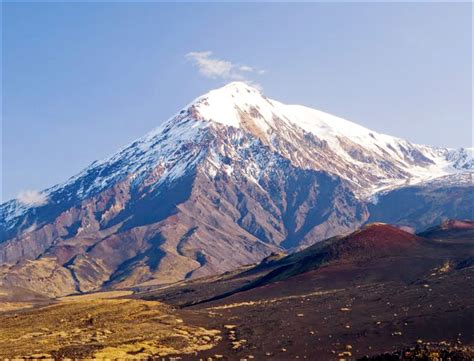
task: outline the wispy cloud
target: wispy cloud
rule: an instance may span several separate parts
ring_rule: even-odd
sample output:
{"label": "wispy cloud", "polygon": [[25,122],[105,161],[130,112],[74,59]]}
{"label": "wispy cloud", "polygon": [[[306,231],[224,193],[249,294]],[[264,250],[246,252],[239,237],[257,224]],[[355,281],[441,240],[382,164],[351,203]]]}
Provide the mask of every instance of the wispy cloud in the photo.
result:
{"label": "wispy cloud", "polygon": [[25,190],[20,192],[17,196],[17,200],[21,203],[28,206],[39,206],[43,205],[47,203],[47,197],[43,194],[35,190]]}
{"label": "wispy cloud", "polygon": [[200,74],[206,77],[214,79],[237,80],[245,81],[253,83],[254,82],[247,77],[254,75],[261,75],[265,73],[265,71],[245,64],[236,64],[230,61],[221,59],[214,57],[212,51],[202,51],[196,52],[189,52],[185,57],[194,63],[193,64],[198,68]]}

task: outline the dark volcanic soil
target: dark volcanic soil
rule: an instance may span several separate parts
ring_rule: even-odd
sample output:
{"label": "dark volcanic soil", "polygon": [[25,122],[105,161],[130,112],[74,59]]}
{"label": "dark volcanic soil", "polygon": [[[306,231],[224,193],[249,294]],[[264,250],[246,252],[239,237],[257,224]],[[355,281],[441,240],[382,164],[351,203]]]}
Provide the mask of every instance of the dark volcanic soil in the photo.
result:
{"label": "dark volcanic soil", "polygon": [[[25,355],[32,345],[31,353],[59,355],[51,350],[59,347],[61,357],[88,356],[107,354],[122,357],[135,357],[166,352],[159,360],[229,360],[355,360],[369,356],[364,360],[415,360],[414,352],[428,360],[448,355],[454,360],[467,360],[471,358],[474,344],[473,241],[464,231],[449,230],[450,239],[421,238],[385,225],[373,225],[346,237],[338,238],[286,257],[275,256],[256,267],[247,267],[222,275],[161,287],[148,286],[136,289],[132,296],[129,291],[115,296],[129,300],[96,301],[97,295],[83,296],[71,302],[43,308],[0,314],[0,324],[7,322],[9,329],[1,334],[0,351],[10,350],[19,341]],[[74,323],[82,318],[79,306],[92,315],[91,306],[111,334],[101,333],[97,339],[95,325]],[[63,328],[57,336],[57,320],[65,318],[61,313],[68,315],[78,314]],[[25,334],[30,338],[27,344],[17,340],[23,331],[17,329],[16,325],[31,329]],[[110,307],[124,307],[128,318],[118,317],[116,312],[109,313]],[[181,344],[185,345],[188,353],[176,354]],[[152,306],[158,308],[152,316],[148,311]],[[34,322],[39,314],[42,320],[39,325]],[[153,300],[161,301],[167,305],[156,304]]]}
{"label": "dark volcanic soil", "polygon": [[[472,284],[474,269],[470,263],[463,267],[464,261],[473,256],[472,239],[461,239],[454,243],[420,238],[387,226],[375,225],[363,231],[330,243],[328,247],[324,246],[282,259],[257,274],[247,271],[239,276],[229,276],[232,281],[215,279],[210,283],[191,284],[166,290],[145,293],[147,298],[156,298],[183,307],[183,318],[222,331],[223,339],[215,348],[197,354],[202,359],[219,355],[228,360],[255,359],[287,360],[292,359],[326,360],[355,359],[368,355],[391,354],[416,344],[439,343],[454,345],[473,345],[474,303]],[[276,281],[253,287],[269,271],[279,274]],[[281,278],[289,270],[305,270],[314,266],[313,270]],[[193,301],[211,299],[217,295],[214,300],[189,306]],[[332,256],[321,263],[321,251]],[[230,295],[229,284],[238,292]],[[284,272],[275,272],[279,267],[285,267]],[[385,237],[383,229],[391,236]],[[228,295],[219,299],[219,294]]]}
{"label": "dark volcanic soil", "polygon": [[[238,360],[252,355],[257,359],[287,359],[334,360],[340,357],[352,359],[369,355],[395,351],[413,344],[418,340],[436,342],[445,341],[451,343],[473,344],[472,326],[474,318],[472,290],[465,286],[472,283],[474,272],[471,268],[454,273],[432,276],[409,285],[403,285],[393,282],[321,290],[310,274],[295,277],[290,283],[280,282],[238,294],[217,302],[192,307],[200,313],[183,310],[186,318],[222,331],[225,339],[215,348],[198,355],[202,357],[211,357],[216,354],[226,355],[229,360]],[[224,325],[233,325],[227,330]],[[285,289],[291,285],[291,291]],[[351,352],[350,356],[342,352]]]}

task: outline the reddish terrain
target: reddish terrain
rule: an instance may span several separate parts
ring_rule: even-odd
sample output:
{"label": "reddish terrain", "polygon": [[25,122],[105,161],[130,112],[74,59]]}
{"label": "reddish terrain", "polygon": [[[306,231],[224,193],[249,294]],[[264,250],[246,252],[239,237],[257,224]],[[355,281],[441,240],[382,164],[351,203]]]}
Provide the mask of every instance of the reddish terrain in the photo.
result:
{"label": "reddish terrain", "polygon": [[[347,236],[333,239],[286,257],[276,256],[256,267],[210,279],[202,279],[161,290],[141,290],[134,297],[162,300],[180,307],[184,317],[222,331],[228,337],[213,349],[198,354],[203,359],[220,355],[229,360],[254,359],[284,360],[293,359],[324,360],[345,359],[350,360],[385,353],[391,354],[417,345],[424,349],[427,343],[442,343],[446,349],[460,350],[464,345],[474,345],[472,326],[474,322],[474,299],[471,285],[474,274],[473,264],[463,265],[473,254],[474,238],[464,239],[462,230],[458,231],[458,241],[447,243],[414,235],[389,225],[373,224]],[[453,240],[457,231],[451,229]]]}
{"label": "reddish terrain", "polygon": [[[472,286],[474,275],[474,237],[470,236],[469,222],[451,222],[431,230],[422,237],[385,224],[371,224],[346,236],[335,237],[288,256],[281,254],[271,255],[256,265],[243,267],[219,276],[208,277],[164,286],[146,285],[133,288],[134,293],[118,296],[131,302],[160,301],[172,307],[170,312],[192,330],[202,327],[220,337],[212,342],[212,347],[196,348],[196,352],[179,354],[160,358],[168,361],[180,356],[182,360],[337,360],[399,360],[404,355],[420,355],[428,357],[447,355],[454,360],[470,360],[474,355],[473,350],[474,298]],[[64,345],[53,353],[62,357],[90,357],[111,345],[106,339],[92,339],[74,347]],[[48,300],[41,299],[40,309],[12,311],[0,315],[8,320],[18,316],[18,322],[25,322],[39,314],[48,319],[56,320],[59,316],[50,314],[48,310],[68,310],[63,307],[41,308]],[[137,339],[127,339],[125,348],[137,353]],[[136,319],[136,323],[130,326],[133,334],[140,325],[151,321]],[[175,347],[180,343],[176,335],[165,338]],[[84,326],[88,334],[94,335],[94,323]],[[123,334],[124,327],[112,332],[115,338]],[[8,340],[3,340],[2,348],[8,349]],[[66,307],[75,307],[72,302]],[[445,236],[449,230],[449,241]]]}

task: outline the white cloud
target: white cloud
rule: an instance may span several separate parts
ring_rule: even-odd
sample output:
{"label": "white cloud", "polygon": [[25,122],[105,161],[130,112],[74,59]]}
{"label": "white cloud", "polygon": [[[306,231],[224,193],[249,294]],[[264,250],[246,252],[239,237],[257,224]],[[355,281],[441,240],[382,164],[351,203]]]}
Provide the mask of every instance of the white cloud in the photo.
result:
{"label": "white cloud", "polygon": [[46,204],[48,200],[46,196],[35,190],[24,190],[19,193],[17,197],[17,200],[21,203],[27,206],[40,206]]}
{"label": "white cloud", "polygon": [[241,65],[239,69],[242,71],[247,72],[252,72],[254,71],[253,67],[248,66],[244,65],[242,67]]}
{"label": "white cloud", "polygon": [[220,78],[226,80],[239,80],[246,81],[254,83],[245,78],[250,75],[260,75],[264,74],[265,70],[256,69],[252,66],[240,64],[235,64],[230,61],[216,58],[211,51],[203,51],[199,52],[189,52],[185,57],[192,61],[202,75],[214,79]]}

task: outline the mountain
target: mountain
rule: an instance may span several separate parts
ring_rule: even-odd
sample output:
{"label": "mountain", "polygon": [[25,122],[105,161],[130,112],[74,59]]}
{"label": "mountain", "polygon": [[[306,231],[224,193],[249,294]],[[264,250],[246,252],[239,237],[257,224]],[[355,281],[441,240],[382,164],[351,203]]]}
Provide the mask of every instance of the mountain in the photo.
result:
{"label": "mountain", "polygon": [[440,177],[415,184],[374,193],[370,202],[368,202],[369,222],[377,221],[411,227],[418,232],[437,225],[442,221],[452,218],[470,220],[474,219],[474,193],[472,173],[460,173]]}
{"label": "mountain", "polygon": [[[472,149],[457,150],[416,145],[404,140],[375,132],[343,119],[302,106],[286,105],[266,97],[257,90],[243,83],[235,82],[201,96],[156,129],[104,160],[95,162],[65,182],[41,192],[44,203],[25,204],[16,199],[1,204],[0,239],[0,280],[5,285],[14,285],[52,296],[110,288],[128,287],[139,284],[161,284],[224,272],[244,264],[253,263],[274,252],[299,249],[335,235],[350,232],[366,222],[393,217],[391,198],[385,194],[428,184],[444,177],[452,180],[444,185],[447,192],[458,186],[457,178],[469,177],[473,166]],[[434,213],[426,221],[410,217],[401,217],[393,223],[420,228],[445,218],[456,218],[472,209],[463,199],[472,189],[471,183],[454,197],[448,197],[455,205],[446,207],[444,199],[438,200],[422,195],[421,202]]]}

